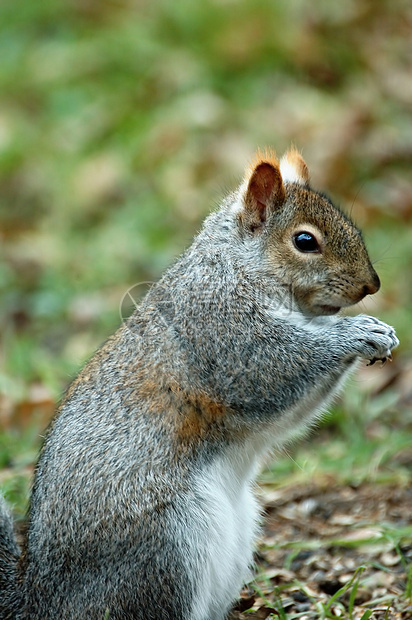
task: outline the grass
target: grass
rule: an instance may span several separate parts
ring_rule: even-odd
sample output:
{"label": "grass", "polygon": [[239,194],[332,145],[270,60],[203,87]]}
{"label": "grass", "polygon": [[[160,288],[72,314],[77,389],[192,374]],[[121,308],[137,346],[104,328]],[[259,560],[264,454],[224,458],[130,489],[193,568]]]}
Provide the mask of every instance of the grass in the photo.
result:
{"label": "grass", "polygon": [[[395,594],[388,590],[382,596],[373,598],[360,604],[357,598],[358,591],[375,579],[370,569],[375,569],[381,572],[390,574],[391,570],[381,564],[371,561],[352,570],[350,578],[330,596],[321,595],[296,577],[292,582],[285,582],[281,585],[274,585],[270,577],[271,572],[264,569],[257,576],[252,586],[258,597],[258,606],[276,610],[276,616],[287,620],[293,620],[302,616],[313,618],[333,618],[340,617],[350,620],[366,620],[379,609],[386,605],[388,618],[394,617],[393,605],[399,608],[406,608],[411,602],[411,594],[412,566],[406,560],[400,548],[401,544],[406,546],[412,543],[412,526],[401,529],[383,525],[373,538],[359,538],[355,541],[329,538],[284,543],[276,546],[280,549],[291,550],[285,558],[284,568],[289,572],[295,558],[301,553],[309,550],[320,554],[323,558],[327,557],[328,550],[335,548],[358,549],[359,553],[369,554],[374,545],[382,546],[383,540],[390,544],[386,548],[397,551],[407,577],[401,593]],[[300,600],[296,593],[301,593],[305,599],[311,602],[312,607],[302,612],[291,611],[295,600]],[[250,614],[255,613],[251,609]]]}
{"label": "grass", "polygon": [[278,455],[271,465],[263,472],[262,481],[269,484],[275,479],[277,484],[308,481],[316,473],[329,473],[342,484],[350,484],[355,485],[364,482],[407,484],[410,478],[410,468],[408,460],[404,465],[397,462],[397,456],[410,447],[410,421],[406,410],[399,407],[399,395],[395,392],[387,392],[379,396],[373,397],[358,386],[352,385],[322,424],[320,429],[315,430],[305,439],[285,450],[284,455]]}

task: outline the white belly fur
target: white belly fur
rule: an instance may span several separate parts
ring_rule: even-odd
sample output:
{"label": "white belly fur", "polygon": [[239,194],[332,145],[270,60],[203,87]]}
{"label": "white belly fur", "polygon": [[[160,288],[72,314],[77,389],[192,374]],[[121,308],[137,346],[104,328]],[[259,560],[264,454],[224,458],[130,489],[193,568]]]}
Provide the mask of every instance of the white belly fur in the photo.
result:
{"label": "white belly fur", "polygon": [[202,577],[198,587],[190,620],[223,620],[232,603],[237,599],[243,584],[251,578],[250,568],[252,564],[254,543],[258,531],[260,511],[252,491],[253,484],[258,467],[258,462],[254,446],[250,455],[245,454],[244,448],[233,449],[223,457],[217,459],[200,473],[196,480],[196,493],[205,500],[206,512],[204,516],[208,524],[207,530],[200,535],[208,539],[202,541],[202,546],[207,550],[202,569]]}

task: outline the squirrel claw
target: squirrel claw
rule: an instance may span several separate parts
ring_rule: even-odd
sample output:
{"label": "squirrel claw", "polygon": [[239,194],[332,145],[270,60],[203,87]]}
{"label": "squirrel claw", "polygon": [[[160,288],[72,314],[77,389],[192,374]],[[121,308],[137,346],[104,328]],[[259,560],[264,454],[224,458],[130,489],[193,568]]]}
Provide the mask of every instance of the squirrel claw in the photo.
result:
{"label": "squirrel claw", "polygon": [[371,366],[375,364],[378,360],[379,361],[381,362],[381,366],[384,366],[387,361],[392,362],[393,360],[392,355],[390,354],[382,358],[375,357],[370,360],[369,361],[367,365],[367,366]]}

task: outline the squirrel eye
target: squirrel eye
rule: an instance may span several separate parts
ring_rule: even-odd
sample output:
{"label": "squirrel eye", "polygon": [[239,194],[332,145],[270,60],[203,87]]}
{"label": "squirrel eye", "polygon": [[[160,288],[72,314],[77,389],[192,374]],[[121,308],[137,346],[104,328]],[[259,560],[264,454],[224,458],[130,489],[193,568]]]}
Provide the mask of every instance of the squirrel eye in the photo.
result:
{"label": "squirrel eye", "polygon": [[307,253],[320,253],[320,247],[316,238],[314,235],[308,232],[300,232],[294,235],[293,240],[295,246],[300,252]]}

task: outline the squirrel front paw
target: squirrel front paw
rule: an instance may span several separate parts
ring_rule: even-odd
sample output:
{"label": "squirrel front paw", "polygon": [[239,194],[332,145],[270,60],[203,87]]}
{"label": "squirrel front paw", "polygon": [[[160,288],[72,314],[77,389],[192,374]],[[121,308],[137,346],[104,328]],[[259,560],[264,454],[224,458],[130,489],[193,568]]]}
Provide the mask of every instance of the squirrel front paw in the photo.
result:
{"label": "squirrel front paw", "polygon": [[391,352],[399,343],[394,328],[374,317],[363,315],[359,315],[355,317],[344,317],[346,335],[353,349],[352,352],[369,361],[369,366],[379,360],[383,362],[391,358]]}

